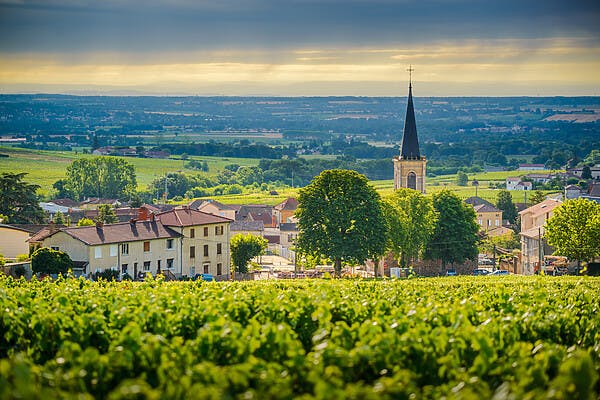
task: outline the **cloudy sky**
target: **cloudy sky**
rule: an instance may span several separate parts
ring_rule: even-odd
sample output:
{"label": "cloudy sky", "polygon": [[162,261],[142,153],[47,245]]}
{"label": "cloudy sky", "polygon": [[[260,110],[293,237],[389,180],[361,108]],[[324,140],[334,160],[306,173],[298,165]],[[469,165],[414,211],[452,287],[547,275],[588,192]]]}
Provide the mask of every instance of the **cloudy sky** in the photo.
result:
{"label": "cloudy sky", "polygon": [[108,94],[291,95],[373,95],[396,96],[405,94],[409,64],[414,66],[415,94],[419,96],[512,95],[600,95],[600,2],[595,0],[211,0],[0,0],[0,92],[104,93]]}

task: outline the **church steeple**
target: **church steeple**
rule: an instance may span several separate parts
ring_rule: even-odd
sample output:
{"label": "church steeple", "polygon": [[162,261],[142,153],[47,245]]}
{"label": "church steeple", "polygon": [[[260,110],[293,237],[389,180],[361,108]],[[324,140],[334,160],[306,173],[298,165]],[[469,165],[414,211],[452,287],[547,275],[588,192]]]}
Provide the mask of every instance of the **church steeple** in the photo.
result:
{"label": "church steeple", "polygon": [[[407,109],[404,130],[400,155],[402,159],[421,159],[420,155],[416,124],[412,95],[412,75],[409,81],[409,91]],[[409,72],[413,71],[412,67],[408,68]]]}

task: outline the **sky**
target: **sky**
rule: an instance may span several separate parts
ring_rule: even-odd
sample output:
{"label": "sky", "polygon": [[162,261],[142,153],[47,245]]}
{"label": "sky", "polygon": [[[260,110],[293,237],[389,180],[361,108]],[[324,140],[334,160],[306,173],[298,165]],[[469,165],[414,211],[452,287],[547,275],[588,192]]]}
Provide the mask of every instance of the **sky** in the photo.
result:
{"label": "sky", "polygon": [[52,93],[95,94],[328,96],[333,95],[377,96],[406,96],[409,65],[413,67],[414,96],[553,96],[600,95],[600,1],[592,0],[254,0],[0,0],[0,93]]}

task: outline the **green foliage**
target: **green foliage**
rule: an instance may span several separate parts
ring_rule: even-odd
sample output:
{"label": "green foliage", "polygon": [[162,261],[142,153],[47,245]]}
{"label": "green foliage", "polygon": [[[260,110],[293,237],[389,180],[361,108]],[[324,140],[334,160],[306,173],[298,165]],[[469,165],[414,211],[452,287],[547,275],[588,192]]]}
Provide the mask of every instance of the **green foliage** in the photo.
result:
{"label": "green foliage", "polygon": [[8,217],[6,215],[0,214],[0,223],[8,224],[10,222]]}
{"label": "green foliage", "polygon": [[529,204],[532,205],[530,206],[535,205],[545,200],[546,198],[545,194],[539,190],[535,190],[529,199]]}
{"label": "green foliage", "polygon": [[462,186],[467,186],[468,182],[468,176],[465,172],[461,171],[460,170],[457,174],[456,181],[457,185]]}
{"label": "green foliage", "polygon": [[567,200],[559,206],[554,209],[552,217],[547,221],[544,235],[550,245],[556,248],[555,254],[562,255],[574,260],[582,261],[591,259],[600,256],[600,204],[583,198],[581,199]]}
{"label": "green foliage", "polygon": [[333,260],[337,275],[341,272],[341,262],[361,263],[368,258],[377,258],[385,252],[387,237],[386,224],[381,205],[380,197],[364,176],[354,171],[342,170],[325,170],[306,187],[299,190],[299,204],[296,213],[298,220],[299,235],[296,245],[301,253],[325,256]]}
{"label": "green foliage", "polygon": [[437,214],[435,210],[431,199],[414,190],[408,189],[400,189],[384,199],[384,213],[386,217],[388,235],[391,251],[399,258],[401,266],[406,267],[406,265],[419,256],[424,250],[435,229],[437,221]]}
{"label": "green foliage", "polygon": [[119,280],[120,276],[120,274],[118,270],[112,269],[106,269],[102,271],[99,271],[93,274],[93,279],[96,281],[100,280],[100,279],[108,281],[117,280]]}
{"label": "green foliage", "polygon": [[582,173],[581,178],[584,179],[592,179],[592,176],[590,167],[586,165],[582,169]]}
{"label": "green foliage", "polygon": [[17,263],[18,262],[21,262],[29,260],[29,258],[30,258],[28,254],[18,254],[16,258]]}
{"label": "green foliage", "polygon": [[86,218],[82,218],[78,221],[77,226],[91,226],[95,225],[94,221],[92,219]]}
{"label": "green foliage", "polygon": [[65,219],[63,213],[59,211],[57,211],[54,216],[53,222],[56,224],[58,224],[62,225],[65,223]]}
{"label": "green foliage", "polygon": [[27,173],[13,173],[9,172],[0,174],[0,214],[7,218],[6,222],[17,223],[42,223],[45,218],[44,212],[39,205],[36,191],[40,186],[24,182],[23,180]]}
{"label": "green foliage", "polygon": [[135,192],[137,185],[135,171],[133,165],[123,158],[113,157],[95,157],[93,158],[81,158],[74,161],[67,167],[64,186],[68,192],[72,193],[76,200],[81,200],[86,197],[94,197],[119,199],[128,198]]}
{"label": "green foliage", "polygon": [[0,253],[0,267],[4,266],[6,262],[3,254]]}
{"label": "green foliage", "polygon": [[415,279],[401,281],[325,280],[250,282],[226,282],[208,285],[201,282],[168,282],[152,279],[141,282],[92,282],[82,279],[28,282],[0,276],[0,331],[0,398],[157,398],[180,399],[194,398],[319,399],[377,399],[504,398],[525,399],[560,398],[595,399],[599,391],[598,374],[600,363],[597,352],[599,316],[596,310],[600,281],[591,278],[571,277],[550,278],[511,276],[498,281],[496,277],[467,277]]}
{"label": "green foliage", "polygon": [[426,252],[426,257],[430,259],[440,259],[444,268],[446,263],[463,262],[468,259],[473,259],[477,257],[478,251],[477,247],[479,226],[476,222],[476,215],[473,207],[465,203],[453,193],[447,190],[443,190],[433,195],[433,205],[438,214],[438,221]]}
{"label": "green foliage", "polygon": [[98,206],[98,214],[97,221],[100,222],[107,224],[110,224],[118,222],[118,218],[117,217],[114,209],[111,205],[107,204],[103,204]]}
{"label": "green foliage", "polygon": [[517,234],[511,231],[511,232],[502,235],[496,236],[489,236],[482,240],[479,247],[481,252],[489,254],[493,254],[494,246],[504,249],[509,250],[519,249],[521,247],[519,238]]}
{"label": "green foliage", "polygon": [[501,190],[497,196],[497,200],[496,205],[499,209],[503,211],[503,219],[507,220],[512,224],[514,224],[516,219],[518,215],[518,212],[514,203],[513,202],[512,196],[510,192],[506,190]]}
{"label": "green foliage", "polygon": [[261,237],[249,234],[246,235],[242,234],[236,234],[231,238],[230,243],[231,260],[236,272],[244,273],[248,273],[248,264],[252,258],[256,257],[264,253],[268,245],[268,241]]}
{"label": "green foliage", "polygon": [[31,261],[31,265],[33,273],[58,274],[66,274],[68,270],[73,268],[73,263],[68,254],[62,251],[50,249],[50,248],[43,247],[38,249],[32,254]]}

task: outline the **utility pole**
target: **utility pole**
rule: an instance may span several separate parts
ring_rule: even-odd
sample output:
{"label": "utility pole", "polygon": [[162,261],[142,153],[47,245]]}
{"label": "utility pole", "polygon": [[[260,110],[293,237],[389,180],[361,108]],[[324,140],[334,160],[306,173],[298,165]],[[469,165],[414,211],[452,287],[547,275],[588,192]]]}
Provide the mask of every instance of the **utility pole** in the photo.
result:
{"label": "utility pole", "polygon": [[165,185],[164,189],[165,203],[166,205],[168,197],[167,179],[167,174],[165,171],[165,181],[164,185]]}
{"label": "utility pole", "polygon": [[[539,259],[538,264],[540,269],[540,273],[542,272],[543,264],[542,266],[543,253],[542,236],[541,231],[541,227],[539,227],[538,230],[538,261]],[[544,270],[544,274],[545,272],[545,268]]]}
{"label": "utility pole", "polygon": [[496,246],[494,243],[493,250],[493,270],[496,270]]}

